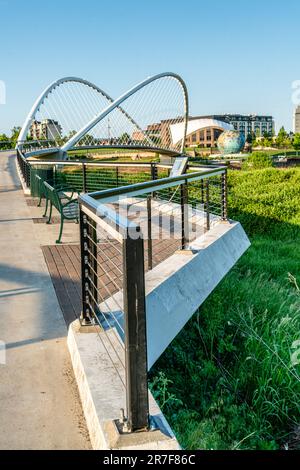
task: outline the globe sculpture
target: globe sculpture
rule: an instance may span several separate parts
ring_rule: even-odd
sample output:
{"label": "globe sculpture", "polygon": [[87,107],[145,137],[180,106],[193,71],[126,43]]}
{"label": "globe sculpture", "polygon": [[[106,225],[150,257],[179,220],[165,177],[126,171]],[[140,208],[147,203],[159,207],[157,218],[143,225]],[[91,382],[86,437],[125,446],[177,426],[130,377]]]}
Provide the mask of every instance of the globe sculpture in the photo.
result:
{"label": "globe sculpture", "polygon": [[245,144],[245,139],[243,135],[238,131],[234,130],[228,130],[230,131],[225,131],[220,135],[218,139],[217,144],[219,151],[223,154],[235,154],[240,152],[243,148]]}

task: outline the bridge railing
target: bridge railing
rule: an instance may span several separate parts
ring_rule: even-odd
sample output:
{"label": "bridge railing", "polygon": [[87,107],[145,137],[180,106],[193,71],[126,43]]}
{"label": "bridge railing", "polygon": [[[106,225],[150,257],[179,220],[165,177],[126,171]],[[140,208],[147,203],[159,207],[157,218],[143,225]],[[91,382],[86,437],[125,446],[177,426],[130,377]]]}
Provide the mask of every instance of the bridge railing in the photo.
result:
{"label": "bridge railing", "polygon": [[[68,161],[56,160],[28,159],[23,152],[17,149],[17,153],[19,165],[22,171],[23,178],[26,179],[27,185],[31,190],[32,196],[36,196],[35,179],[34,177],[36,173],[43,179],[47,179],[50,183],[68,185],[73,187],[80,192],[90,192],[133,184],[146,181],[150,181],[168,177],[172,168],[172,164],[161,164],[157,162],[88,162],[80,160],[66,160]],[[207,166],[195,165],[189,165],[189,171],[194,171],[198,169],[206,169]]]}
{"label": "bridge railing", "polygon": [[24,182],[27,188],[30,189],[31,183],[31,166],[28,160],[26,160],[26,159],[22,153],[22,152],[17,149],[16,151],[17,153],[17,160],[19,168],[20,171]]}
{"label": "bridge railing", "polygon": [[42,149],[47,149],[56,148],[56,144],[54,140],[45,139],[41,139],[41,140],[36,139],[34,140],[30,140],[18,141],[17,144],[17,150],[21,151],[26,157],[26,153],[32,152],[35,151]]}
{"label": "bridge railing", "polygon": [[[131,432],[148,426],[147,348],[146,310],[146,291],[145,274],[178,250],[188,249],[191,242],[201,234],[211,229],[214,224],[227,219],[226,169],[221,167],[211,170],[197,169],[178,177],[169,177],[81,195],[79,199],[80,213],[81,262],[82,282],[82,324],[99,324],[116,362],[122,362],[124,356],[125,385],[127,409],[127,426]],[[198,223],[201,232],[193,230]]]}
{"label": "bridge railing", "polygon": [[139,227],[128,220],[121,217],[113,210],[105,207],[105,214],[94,200],[87,195],[80,198],[80,228],[81,250],[82,298],[82,324],[95,324],[100,326],[102,331],[102,338],[126,390],[126,429],[132,431],[148,427],[148,400],[146,326],[144,265],[144,248],[142,238],[132,239],[129,235],[129,231],[134,229],[139,231]]}
{"label": "bridge railing", "polygon": [[33,196],[37,195],[34,174],[38,174],[45,180],[56,183],[66,182],[79,190],[81,262],[82,294],[82,309],[81,322],[100,326],[114,363],[118,363],[117,369],[126,391],[127,427],[131,432],[148,426],[147,346],[145,298],[145,273],[153,269],[176,251],[188,249],[190,244],[198,237],[212,228],[216,223],[227,219],[227,183],[225,167],[210,168],[190,166],[184,176],[169,177],[172,166],[155,163],[137,163],[27,160],[19,150],[17,156],[21,173]]}

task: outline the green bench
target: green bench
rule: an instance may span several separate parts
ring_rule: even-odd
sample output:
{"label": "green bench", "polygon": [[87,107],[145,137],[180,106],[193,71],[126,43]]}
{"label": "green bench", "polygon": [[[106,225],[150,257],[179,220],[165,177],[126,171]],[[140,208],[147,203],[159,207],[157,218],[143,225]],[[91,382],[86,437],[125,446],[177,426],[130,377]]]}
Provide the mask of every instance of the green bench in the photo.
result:
{"label": "green bench", "polygon": [[38,206],[39,208],[41,205],[42,198],[46,197],[45,196],[44,191],[44,181],[39,175],[35,175],[36,182],[36,186],[37,196],[39,197]]}
{"label": "green bench", "polygon": [[[46,208],[44,216],[46,216],[48,208],[48,202],[50,206],[48,219],[47,223],[50,224],[51,223],[52,211],[53,206],[57,209],[60,214],[60,230],[58,239],[55,242],[60,244],[63,230],[64,220],[75,220],[78,224],[79,218],[78,195],[77,191],[71,188],[62,187],[56,188],[50,185],[48,182],[44,181],[43,183],[44,187],[44,196],[46,200]],[[75,198],[73,197],[74,193],[77,193],[77,197]],[[71,192],[71,195],[66,194],[67,192]]]}
{"label": "green bench", "polygon": [[[44,184],[45,180],[49,185],[51,183],[50,182],[41,178],[39,175],[35,175],[35,188],[36,194],[39,199],[37,206],[40,207],[42,199],[44,198],[46,202],[46,207],[45,212],[43,216],[44,218],[47,214],[48,206],[48,198],[46,197],[46,193]],[[65,196],[66,201],[69,200],[68,196],[64,193],[71,192],[73,193],[77,191],[67,186],[61,185],[53,185],[51,184],[52,187],[57,190],[63,193],[61,196]]]}

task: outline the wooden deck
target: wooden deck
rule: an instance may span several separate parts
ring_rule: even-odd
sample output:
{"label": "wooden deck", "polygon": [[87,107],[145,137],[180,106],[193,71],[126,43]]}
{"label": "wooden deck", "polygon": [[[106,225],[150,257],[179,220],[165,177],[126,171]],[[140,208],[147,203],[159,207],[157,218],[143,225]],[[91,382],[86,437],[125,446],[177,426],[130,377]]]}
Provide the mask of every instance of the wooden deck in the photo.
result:
{"label": "wooden deck", "polygon": [[80,249],[79,245],[53,245],[41,247],[43,252],[57,297],[67,325],[79,317],[81,309],[81,285],[80,262]]}
{"label": "wooden deck", "polygon": [[[81,278],[80,255],[80,248],[79,244],[64,244],[60,245],[43,246],[42,248],[55,291],[67,325],[79,317],[81,310]],[[98,270],[98,289],[100,302],[106,299],[121,289],[122,283],[122,262],[121,245],[115,242],[110,241],[109,243],[104,241],[98,245],[98,254],[97,258]],[[153,267],[169,257],[180,247],[180,240],[175,239],[153,240]],[[147,246],[147,242],[145,242],[145,270],[148,271]]]}

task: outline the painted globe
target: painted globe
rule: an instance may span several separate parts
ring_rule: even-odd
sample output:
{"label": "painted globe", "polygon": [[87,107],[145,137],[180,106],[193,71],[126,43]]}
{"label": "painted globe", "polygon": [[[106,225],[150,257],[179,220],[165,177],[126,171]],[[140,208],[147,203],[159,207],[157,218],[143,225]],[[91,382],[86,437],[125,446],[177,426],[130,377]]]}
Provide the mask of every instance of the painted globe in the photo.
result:
{"label": "painted globe", "polygon": [[235,130],[228,130],[230,131],[225,131],[220,135],[218,139],[217,144],[219,151],[223,154],[232,154],[239,153],[243,148],[245,144],[245,139],[243,135],[239,131]]}

